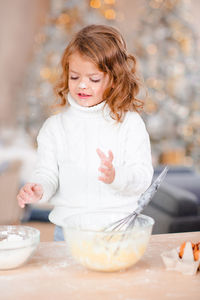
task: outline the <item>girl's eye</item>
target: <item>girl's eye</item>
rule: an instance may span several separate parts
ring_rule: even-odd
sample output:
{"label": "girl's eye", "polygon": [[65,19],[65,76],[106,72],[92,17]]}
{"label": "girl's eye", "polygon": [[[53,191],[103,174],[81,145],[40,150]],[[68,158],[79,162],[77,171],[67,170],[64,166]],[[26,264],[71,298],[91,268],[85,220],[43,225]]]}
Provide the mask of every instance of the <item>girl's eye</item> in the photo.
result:
{"label": "girl's eye", "polygon": [[91,81],[96,83],[101,81],[99,80],[101,79],[90,79]]}
{"label": "girl's eye", "polygon": [[73,80],[77,80],[79,78],[77,77],[71,76],[70,79]]}

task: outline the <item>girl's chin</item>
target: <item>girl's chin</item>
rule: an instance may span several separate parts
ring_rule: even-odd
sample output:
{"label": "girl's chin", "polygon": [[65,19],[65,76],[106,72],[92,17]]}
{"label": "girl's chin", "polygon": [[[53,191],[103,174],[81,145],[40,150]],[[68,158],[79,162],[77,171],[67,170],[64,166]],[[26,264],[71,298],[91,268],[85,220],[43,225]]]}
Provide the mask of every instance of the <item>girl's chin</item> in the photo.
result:
{"label": "girl's chin", "polygon": [[103,101],[98,101],[96,100],[95,102],[95,99],[91,99],[91,98],[88,99],[84,98],[86,99],[81,99],[76,97],[76,99],[74,96],[74,98],[78,105],[79,104],[80,106],[87,107],[92,107],[97,105],[101,103],[102,102],[104,101],[102,100]]}
{"label": "girl's chin", "polygon": [[95,102],[91,101],[91,99],[76,99],[77,103],[81,106],[86,107],[91,107],[96,105],[99,103],[93,103]]}
{"label": "girl's chin", "polygon": [[86,107],[90,107],[95,105],[86,100],[82,100],[80,101],[80,100],[76,102],[81,106]]}

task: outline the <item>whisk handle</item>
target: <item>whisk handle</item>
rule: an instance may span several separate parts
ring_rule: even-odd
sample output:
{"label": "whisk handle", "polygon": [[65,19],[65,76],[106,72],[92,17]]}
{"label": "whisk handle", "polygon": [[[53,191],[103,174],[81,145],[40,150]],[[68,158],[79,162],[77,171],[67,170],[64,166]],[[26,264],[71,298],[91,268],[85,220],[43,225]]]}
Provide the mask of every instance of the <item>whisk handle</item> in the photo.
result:
{"label": "whisk handle", "polygon": [[156,192],[163,181],[166,175],[169,168],[166,166],[159,176],[157,178],[150,186],[145,192],[146,193],[143,193],[138,202],[138,206],[136,210],[136,212],[140,213],[144,208],[144,207],[148,205],[151,200]]}

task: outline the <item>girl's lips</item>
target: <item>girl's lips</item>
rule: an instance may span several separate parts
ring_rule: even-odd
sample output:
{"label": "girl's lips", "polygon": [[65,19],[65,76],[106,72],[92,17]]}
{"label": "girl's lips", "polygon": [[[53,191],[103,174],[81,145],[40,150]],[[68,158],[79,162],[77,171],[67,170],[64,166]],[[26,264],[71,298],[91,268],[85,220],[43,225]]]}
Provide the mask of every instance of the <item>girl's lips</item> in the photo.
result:
{"label": "girl's lips", "polygon": [[81,98],[87,98],[91,96],[92,95],[90,95],[83,93],[78,93],[78,96]]}

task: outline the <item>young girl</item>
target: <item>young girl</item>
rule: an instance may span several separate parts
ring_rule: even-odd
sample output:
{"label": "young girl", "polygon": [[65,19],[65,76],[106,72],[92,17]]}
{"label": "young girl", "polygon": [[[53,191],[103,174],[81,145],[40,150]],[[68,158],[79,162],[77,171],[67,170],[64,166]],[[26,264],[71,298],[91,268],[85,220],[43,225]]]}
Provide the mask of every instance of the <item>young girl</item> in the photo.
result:
{"label": "young girl", "polygon": [[139,82],[136,75],[136,60],[134,56],[127,53],[126,45],[120,33],[113,27],[102,25],[89,25],[78,32],[73,38],[65,50],[62,59],[62,72],[60,81],[56,88],[56,92],[61,100],[60,106],[65,107],[62,112],[47,119],[38,135],[38,159],[31,183],[27,183],[19,192],[17,198],[20,206],[24,207],[26,203],[44,202],[49,201],[53,204],[54,208],[49,216],[50,221],[57,225],[55,240],[63,240],[61,228],[64,219],[71,214],[96,210],[105,210],[109,209],[123,211],[132,211],[136,208],[138,199],[151,183],[153,172],[149,137],[143,121],[138,112],[144,103],[136,98],[139,91]]}

